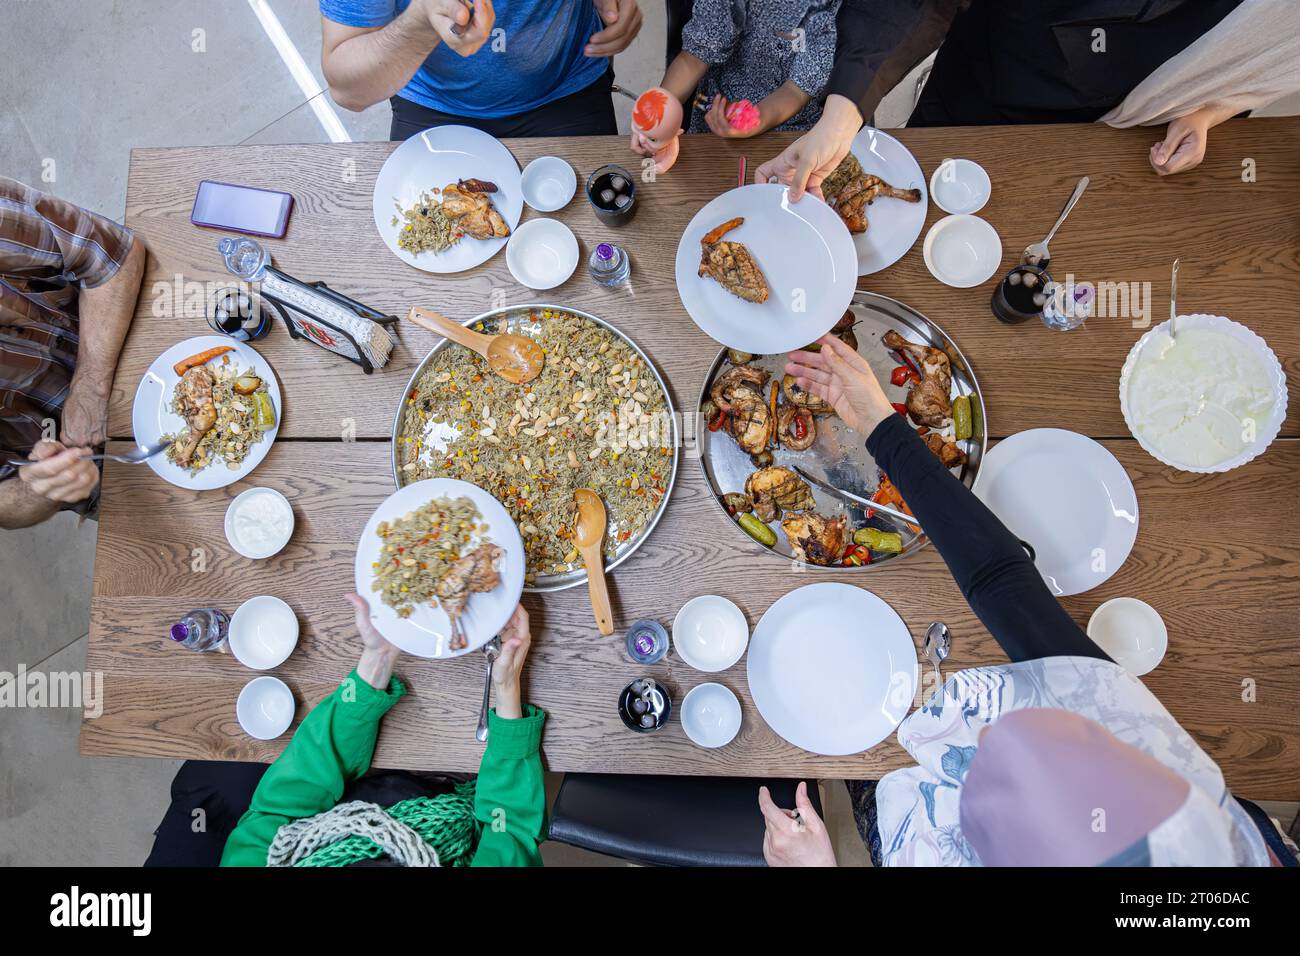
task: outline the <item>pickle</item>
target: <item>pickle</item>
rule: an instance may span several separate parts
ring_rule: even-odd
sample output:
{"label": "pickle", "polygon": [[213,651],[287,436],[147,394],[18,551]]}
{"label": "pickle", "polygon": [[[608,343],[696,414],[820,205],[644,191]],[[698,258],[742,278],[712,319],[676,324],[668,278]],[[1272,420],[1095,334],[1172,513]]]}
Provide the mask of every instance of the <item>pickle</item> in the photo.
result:
{"label": "pickle", "polygon": [[767,547],[771,547],[775,545],[777,538],[775,531],[752,514],[743,513],[738,516],[738,523],[755,540]]}
{"label": "pickle", "polygon": [[255,424],[260,431],[268,431],[276,425],[276,414],[268,392],[258,392],[254,394],[255,414]]}
{"label": "pickle", "polygon": [[952,403],[952,413],[956,440],[965,440],[971,438],[973,433],[972,408],[970,397],[963,395],[955,398]]}
{"label": "pickle", "polygon": [[893,553],[900,553],[903,549],[903,543],[900,533],[886,532],[873,528],[861,528],[854,531],[852,539],[855,545],[864,545],[873,551],[879,551]]}

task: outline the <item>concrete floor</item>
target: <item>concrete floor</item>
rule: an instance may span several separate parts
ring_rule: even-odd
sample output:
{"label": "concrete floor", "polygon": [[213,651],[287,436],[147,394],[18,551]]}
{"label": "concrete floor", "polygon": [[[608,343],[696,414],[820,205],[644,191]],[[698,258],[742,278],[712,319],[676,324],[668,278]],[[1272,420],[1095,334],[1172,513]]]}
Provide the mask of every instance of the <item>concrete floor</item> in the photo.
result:
{"label": "concrete floor", "polygon": [[[138,146],[311,142],[329,141],[316,109],[323,103],[353,140],[385,140],[389,123],[386,104],[355,114],[332,106],[321,92],[319,23],[316,4],[301,0],[270,0],[264,5],[274,13],[315,79],[300,86],[268,39],[254,10],[263,0],[47,0],[4,5],[0,47],[0,171],[118,219],[123,215],[129,149]],[[178,762],[168,760],[84,758],[77,753],[79,709],[0,709],[0,864],[136,865],[146,857]],[[64,516],[31,530],[0,533],[0,670],[80,671],[84,667],[96,525]],[[656,83],[663,71],[664,9],[654,0],[644,0],[646,22],[639,39],[614,62],[620,83],[636,90]],[[841,862],[868,865],[839,781],[825,781],[822,795]],[[542,851],[550,865],[599,865],[619,862],[550,843]],[[904,94],[877,115],[882,125],[901,125],[908,110]],[[1296,804],[1269,807],[1285,819],[1295,816]],[[616,96],[622,127],[626,130],[628,102]],[[552,796],[560,778],[548,774]]]}

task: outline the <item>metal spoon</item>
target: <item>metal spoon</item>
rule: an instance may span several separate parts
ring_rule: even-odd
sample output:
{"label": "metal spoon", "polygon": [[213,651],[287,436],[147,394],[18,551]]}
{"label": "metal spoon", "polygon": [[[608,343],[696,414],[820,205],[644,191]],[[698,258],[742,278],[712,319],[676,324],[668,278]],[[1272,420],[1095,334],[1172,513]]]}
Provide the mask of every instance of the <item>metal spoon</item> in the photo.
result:
{"label": "metal spoon", "polygon": [[1176,326],[1176,321],[1178,314],[1176,306],[1176,286],[1180,262],[1180,258],[1176,258],[1173,263],[1171,279],[1170,308],[1171,315],[1170,320],[1169,334],[1171,339],[1175,338]]}
{"label": "metal spoon", "polygon": [[1022,261],[1034,265],[1039,265],[1051,259],[1048,244],[1083,194],[1090,182],[1089,177],[1084,176],[1079,181],[1055,223],[1042,241],[1027,246],[1023,254]]}
{"label": "metal spoon", "polygon": [[[99,453],[85,456],[84,460],[91,461],[107,460],[127,464],[138,464],[164,451],[173,444],[174,440],[169,439],[151,446],[143,446],[124,455],[105,453]],[[5,464],[15,467],[23,467],[34,463],[31,459],[7,458]]]}
{"label": "metal spoon", "polygon": [[939,664],[949,656],[951,639],[949,630],[943,622],[935,622],[930,624],[926,631],[924,643],[924,652],[934,669],[936,684],[936,696],[942,697],[938,692],[944,686]]}
{"label": "metal spoon", "polygon": [[488,734],[488,716],[491,686],[494,662],[500,653],[500,638],[496,637],[484,645],[483,649],[487,662],[485,681],[482,704],[475,736],[478,741],[482,742],[487,740]]}

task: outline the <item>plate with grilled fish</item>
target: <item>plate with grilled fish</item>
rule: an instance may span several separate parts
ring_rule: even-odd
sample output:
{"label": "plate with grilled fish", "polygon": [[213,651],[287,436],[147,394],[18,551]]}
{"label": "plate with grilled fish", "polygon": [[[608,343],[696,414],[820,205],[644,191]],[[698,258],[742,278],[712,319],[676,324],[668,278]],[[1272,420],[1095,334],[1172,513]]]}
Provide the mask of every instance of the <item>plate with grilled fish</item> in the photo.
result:
{"label": "plate with grilled fish", "polygon": [[385,499],[373,513],[362,532],[354,558],[355,591],[369,600],[371,621],[385,638],[404,651],[420,657],[442,659],[464,655],[480,648],[500,632],[518,604],[524,581],[524,546],[517,527],[503,506],[482,487],[458,479],[432,478],[406,485]]}
{"label": "plate with grilled fish", "polygon": [[427,272],[444,274],[465,271],[495,256],[518,225],[523,207],[522,176],[517,160],[503,144],[484,132],[465,126],[443,126],[426,130],[398,145],[384,163],[376,179],[371,203],[377,230],[391,251],[406,263]]}
{"label": "plate with grilled fish", "polygon": [[820,185],[826,201],[845,223],[852,236],[858,260],[858,276],[880,271],[895,263],[916,243],[925,223],[928,199],[924,175],[915,158],[898,140],[879,130],[865,126],[855,137],[849,153],[840,164]]}
{"label": "plate with grilled fish", "polygon": [[722,193],[697,213],[682,235],[676,257],[676,281],[682,303],[697,325],[713,339],[728,347],[763,353],[789,351],[824,334],[842,314],[853,294],[857,275],[855,251],[845,224],[825,203],[811,195],[791,205],[785,185],[753,184]]}
{"label": "plate with grilled fish", "polygon": [[[700,397],[697,444],[700,461],[716,501],[734,527],[736,541],[810,568],[861,569],[887,563],[918,551],[928,541],[919,525],[858,504],[835,493],[837,489],[909,516],[906,501],[866,451],[865,438],[848,428],[828,405],[800,387],[784,370],[787,353],[760,355],[727,348],[716,357]],[[939,327],[907,305],[874,293],[859,292],[829,332],[867,358],[898,412],[906,417],[930,450],[961,481],[973,487],[986,446],[984,408],[978,383],[961,351]]]}
{"label": "plate with grilled fish", "polygon": [[138,384],[132,411],[133,435],[141,447],[171,439],[173,444],[163,453],[147,459],[149,466],[168,483],[195,490],[209,490],[224,487],[247,476],[262,461],[278,433],[282,409],[280,389],[272,368],[250,345],[225,336],[207,335],[178,342],[155,359]]}

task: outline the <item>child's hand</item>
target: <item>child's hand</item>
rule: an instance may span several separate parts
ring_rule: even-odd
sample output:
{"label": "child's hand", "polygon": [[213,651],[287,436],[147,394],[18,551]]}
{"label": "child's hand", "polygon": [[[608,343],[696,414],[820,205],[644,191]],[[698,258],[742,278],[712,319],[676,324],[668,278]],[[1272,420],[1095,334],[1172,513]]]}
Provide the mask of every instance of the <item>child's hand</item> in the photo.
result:
{"label": "child's hand", "polygon": [[[761,131],[761,124],[758,120],[757,110],[752,104],[748,104],[752,112],[741,110],[744,114],[752,116],[752,124],[745,129],[733,124],[728,117],[729,104],[725,97],[716,94],[706,116],[707,125],[714,134],[726,138],[746,138],[754,135]],[[747,101],[740,101],[736,106]]]}
{"label": "child's hand", "polygon": [[653,156],[659,147],[654,146],[646,136],[638,130],[634,128],[631,134],[631,148],[634,153],[643,156]]}

